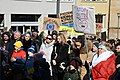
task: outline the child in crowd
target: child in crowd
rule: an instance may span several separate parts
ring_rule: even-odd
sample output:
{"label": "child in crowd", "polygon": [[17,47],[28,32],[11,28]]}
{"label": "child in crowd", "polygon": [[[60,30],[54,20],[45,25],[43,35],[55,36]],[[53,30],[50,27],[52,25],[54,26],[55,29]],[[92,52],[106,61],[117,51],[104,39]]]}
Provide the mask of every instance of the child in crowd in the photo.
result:
{"label": "child in crowd", "polygon": [[25,65],[26,59],[26,53],[23,49],[22,51],[22,47],[23,45],[21,41],[18,41],[14,43],[14,47],[15,49],[12,54],[11,61],[12,69],[13,73],[17,75],[14,75],[13,80],[22,80],[24,76]]}

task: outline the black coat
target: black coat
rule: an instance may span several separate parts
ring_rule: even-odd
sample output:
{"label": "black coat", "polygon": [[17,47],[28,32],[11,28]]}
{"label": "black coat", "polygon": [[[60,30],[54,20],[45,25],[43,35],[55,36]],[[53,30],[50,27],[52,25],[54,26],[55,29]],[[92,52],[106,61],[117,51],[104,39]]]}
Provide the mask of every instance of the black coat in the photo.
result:
{"label": "black coat", "polygon": [[28,52],[28,48],[30,48],[32,44],[32,40],[31,39],[27,41],[24,39],[22,40],[23,46],[23,50],[27,53]]}
{"label": "black coat", "polygon": [[[67,44],[55,43],[57,44],[54,44],[53,50],[51,58],[53,58],[50,60],[55,60],[58,66],[59,65],[61,64],[59,63],[65,62],[66,64],[68,57],[68,53],[69,45]],[[55,59],[55,57],[57,53],[57,57]],[[55,49],[56,49],[56,50],[55,51]]]}

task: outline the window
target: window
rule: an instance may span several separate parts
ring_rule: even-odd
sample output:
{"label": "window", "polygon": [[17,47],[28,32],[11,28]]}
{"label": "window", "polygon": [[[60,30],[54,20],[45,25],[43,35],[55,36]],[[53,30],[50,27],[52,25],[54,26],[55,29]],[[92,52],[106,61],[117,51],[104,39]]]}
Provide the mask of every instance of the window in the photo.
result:
{"label": "window", "polygon": [[96,15],[95,14],[96,22],[97,23],[103,23],[103,15],[98,15],[100,14]]}
{"label": "window", "polygon": [[[59,0],[62,2],[74,2],[74,0]],[[58,0],[56,0],[45,0],[47,1],[54,2]]]}
{"label": "window", "polygon": [[41,14],[11,14],[11,29],[14,31],[18,30],[22,33],[24,33],[28,30],[32,31],[33,30],[37,29],[38,30],[39,23],[38,22],[39,17],[40,19]]}
{"label": "window", "polygon": [[43,1],[41,0],[15,0],[18,1],[25,1],[32,2]]}
{"label": "window", "polygon": [[11,29],[14,31],[18,30],[19,31],[23,34],[24,33],[28,30],[33,31],[37,29],[38,31],[38,26],[28,26],[22,25],[24,26],[11,26]]}
{"label": "window", "polygon": [[3,27],[4,25],[4,14],[0,14],[0,27]]}
{"label": "window", "polygon": [[37,22],[39,17],[42,15],[38,14],[12,14],[11,17],[11,21],[14,22]]}
{"label": "window", "polygon": [[57,15],[55,14],[48,14],[48,17],[55,18],[57,18]]}
{"label": "window", "polygon": [[99,15],[95,15],[96,21],[96,28],[97,32],[101,32],[104,26],[103,19],[103,15],[97,14]]}
{"label": "window", "polygon": [[83,1],[87,1],[98,2],[106,2],[108,0],[81,0]]}

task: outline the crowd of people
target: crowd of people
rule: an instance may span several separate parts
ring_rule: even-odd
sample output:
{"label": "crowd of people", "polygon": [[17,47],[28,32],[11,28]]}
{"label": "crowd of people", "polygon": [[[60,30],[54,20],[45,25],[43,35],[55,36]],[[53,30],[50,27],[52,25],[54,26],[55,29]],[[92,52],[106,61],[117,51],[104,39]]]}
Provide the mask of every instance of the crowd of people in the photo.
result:
{"label": "crowd of people", "polygon": [[53,30],[53,31],[47,33],[43,30],[39,35],[37,30],[35,30],[31,32],[29,31],[24,34],[20,34],[22,33],[18,31],[12,32],[7,31],[0,34],[0,71],[1,75],[0,76],[0,80],[119,80],[120,78],[120,41],[119,39],[115,40],[111,39],[112,40],[102,41],[101,39],[97,39],[92,37],[86,38],[85,35],[80,35],[73,37],[69,37],[67,38],[64,34],[64,33]]}

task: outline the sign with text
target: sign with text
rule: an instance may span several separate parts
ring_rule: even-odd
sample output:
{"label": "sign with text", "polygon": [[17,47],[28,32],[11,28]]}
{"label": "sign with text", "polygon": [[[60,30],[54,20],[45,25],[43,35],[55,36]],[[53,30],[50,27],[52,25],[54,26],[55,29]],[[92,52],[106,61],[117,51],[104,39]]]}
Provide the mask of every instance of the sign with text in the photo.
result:
{"label": "sign with text", "polygon": [[94,8],[90,7],[77,6],[73,6],[73,15],[74,29],[79,32],[82,32],[90,34],[96,34],[95,18],[95,12]]}
{"label": "sign with text", "polygon": [[70,12],[68,12],[60,13],[60,17],[62,25],[66,25],[71,26],[70,24],[73,24],[73,14],[71,10]]}

